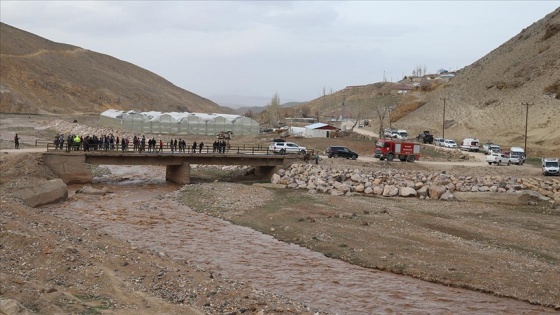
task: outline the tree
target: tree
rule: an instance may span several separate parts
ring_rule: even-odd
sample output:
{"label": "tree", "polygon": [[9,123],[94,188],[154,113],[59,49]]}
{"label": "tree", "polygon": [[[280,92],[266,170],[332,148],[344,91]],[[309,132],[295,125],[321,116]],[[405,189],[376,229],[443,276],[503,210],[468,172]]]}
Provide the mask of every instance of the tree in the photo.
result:
{"label": "tree", "polygon": [[253,118],[253,113],[251,109],[249,109],[245,112],[244,116],[249,118]]}
{"label": "tree", "polygon": [[278,127],[279,123],[279,115],[280,99],[278,95],[278,93],[275,93],[272,98],[270,103],[267,107],[270,114],[270,119],[273,126],[274,127]]}
{"label": "tree", "polygon": [[376,105],[375,110],[378,116],[380,124],[379,127],[379,136],[380,138],[384,138],[384,120],[386,115],[388,111],[394,109],[394,106],[388,105],[389,104],[386,104],[382,105]]}

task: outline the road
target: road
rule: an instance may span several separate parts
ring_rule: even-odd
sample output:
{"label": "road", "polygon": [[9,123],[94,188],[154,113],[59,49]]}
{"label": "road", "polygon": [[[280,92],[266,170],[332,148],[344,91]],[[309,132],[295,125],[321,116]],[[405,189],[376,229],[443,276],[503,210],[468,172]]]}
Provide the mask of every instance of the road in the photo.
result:
{"label": "road", "polygon": [[[486,161],[486,155],[480,152],[467,152],[470,156],[474,157],[474,160],[464,161],[457,160],[451,161],[429,161],[419,160],[415,162],[421,165],[431,166],[440,165],[458,166],[477,167],[490,167]],[[379,134],[372,131],[371,128],[366,127],[360,128],[355,127],[353,131],[360,134],[376,138],[379,138]],[[384,161],[381,161],[370,156],[360,156],[358,160],[367,162],[371,162],[384,163]],[[341,122],[341,129],[343,125],[348,131],[355,124],[351,121]],[[453,151],[459,149],[450,148],[438,147],[438,149]],[[535,167],[526,164],[522,167],[527,168]],[[502,167],[509,167],[507,166],[499,166]],[[511,166],[512,168],[517,166]],[[497,166],[491,166],[494,167],[499,167]]]}

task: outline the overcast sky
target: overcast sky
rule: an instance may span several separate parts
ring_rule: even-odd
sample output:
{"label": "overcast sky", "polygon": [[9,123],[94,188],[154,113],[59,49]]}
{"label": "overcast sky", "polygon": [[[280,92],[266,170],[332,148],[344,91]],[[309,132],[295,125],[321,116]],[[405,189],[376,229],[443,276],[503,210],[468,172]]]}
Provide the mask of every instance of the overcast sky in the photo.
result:
{"label": "overcast sky", "polygon": [[216,100],[221,95],[259,96],[269,100],[277,92],[282,102],[311,100],[321,96],[325,87],[327,92],[340,90],[349,85],[361,85],[384,81],[397,81],[418,66],[425,67],[430,74],[441,68],[455,70],[473,63],[558,7],[558,1],[328,1],[280,1],[276,2],[254,1],[61,1],[13,1],[1,0],[0,17],[2,22],[57,42],[70,44],[118,58],[154,72],[180,87],[204,97]]}

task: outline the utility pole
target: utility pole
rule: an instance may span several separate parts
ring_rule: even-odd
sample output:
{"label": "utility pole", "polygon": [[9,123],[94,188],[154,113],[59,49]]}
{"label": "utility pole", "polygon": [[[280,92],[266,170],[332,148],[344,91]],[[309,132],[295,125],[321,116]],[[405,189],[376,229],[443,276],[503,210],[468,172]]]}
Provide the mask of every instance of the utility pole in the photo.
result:
{"label": "utility pole", "polygon": [[445,139],[445,116],[446,104],[446,100],[450,100],[449,99],[448,97],[440,97],[441,100],[443,100],[443,111],[442,128],[442,138]]}
{"label": "utility pole", "polygon": [[535,105],[532,103],[525,102],[520,104],[526,106],[526,110],[525,131],[525,141],[524,145],[525,159],[527,156],[527,143],[528,125],[528,110],[530,105]]}

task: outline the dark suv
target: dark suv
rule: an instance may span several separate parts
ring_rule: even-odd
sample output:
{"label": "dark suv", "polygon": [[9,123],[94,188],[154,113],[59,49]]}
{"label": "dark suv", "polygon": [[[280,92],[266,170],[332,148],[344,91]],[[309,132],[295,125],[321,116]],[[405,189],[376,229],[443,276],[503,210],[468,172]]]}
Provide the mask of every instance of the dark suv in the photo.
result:
{"label": "dark suv", "polygon": [[325,150],[325,154],[329,157],[327,158],[338,157],[343,157],[349,159],[355,160],[359,157],[357,153],[350,150],[346,147],[342,146],[330,146]]}

